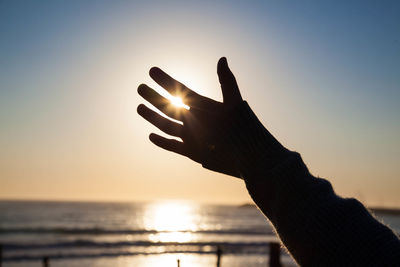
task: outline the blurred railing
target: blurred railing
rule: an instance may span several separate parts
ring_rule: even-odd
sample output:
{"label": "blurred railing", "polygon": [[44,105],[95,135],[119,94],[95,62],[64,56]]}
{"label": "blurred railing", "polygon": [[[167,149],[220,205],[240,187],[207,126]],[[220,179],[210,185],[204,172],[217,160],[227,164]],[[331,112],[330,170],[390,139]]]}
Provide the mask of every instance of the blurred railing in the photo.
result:
{"label": "blurred railing", "polygon": [[[274,267],[279,267],[281,266],[280,257],[280,244],[276,242],[270,242],[269,245],[270,250],[269,253],[269,265],[267,266]],[[220,246],[216,246],[216,265],[217,267],[221,267],[222,256],[223,254],[223,250]],[[46,256],[42,258],[42,266],[45,267],[50,267],[50,257]],[[3,257],[3,247],[0,243],[0,267],[2,267]],[[181,262],[180,259],[177,259],[177,266],[180,267]]]}

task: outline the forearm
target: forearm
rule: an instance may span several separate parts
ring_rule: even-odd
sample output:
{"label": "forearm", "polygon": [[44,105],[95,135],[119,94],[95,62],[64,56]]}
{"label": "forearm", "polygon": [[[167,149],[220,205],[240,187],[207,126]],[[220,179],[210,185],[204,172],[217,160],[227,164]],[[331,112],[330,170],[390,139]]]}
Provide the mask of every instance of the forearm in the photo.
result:
{"label": "forearm", "polygon": [[299,264],[304,265],[360,265],[364,264],[381,265],[386,262],[392,264],[396,260],[400,262],[400,242],[390,229],[377,221],[357,200],[340,198],[334,192],[329,182],[323,179],[313,177],[309,172],[298,153],[287,150],[275,140],[261,124],[245,103],[234,112],[235,112],[226,139],[235,149],[233,153],[235,162],[245,182],[250,194],[263,213],[270,219],[282,241]]}
{"label": "forearm", "polygon": [[[260,208],[273,224],[282,241],[299,264],[304,265],[330,266],[390,265],[396,262],[400,263],[400,242],[393,232],[374,218],[361,203],[354,199],[346,199],[338,197],[334,192],[329,182],[323,179],[312,177],[305,168],[299,155],[294,153],[293,157],[281,164],[292,170],[269,180],[269,176],[257,177],[250,177],[245,180],[249,193]],[[271,194],[267,199],[266,194]]]}

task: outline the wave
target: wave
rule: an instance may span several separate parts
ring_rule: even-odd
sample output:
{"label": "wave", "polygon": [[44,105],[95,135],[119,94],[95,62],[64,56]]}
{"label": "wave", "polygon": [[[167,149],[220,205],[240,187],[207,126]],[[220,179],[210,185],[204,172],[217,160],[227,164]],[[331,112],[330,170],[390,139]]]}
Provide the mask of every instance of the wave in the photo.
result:
{"label": "wave", "polygon": [[76,248],[80,247],[91,248],[112,248],[134,246],[141,246],[145,247],[154,246],[184,246],[207,247],[212,246],[219,247],[217,246],[228,247],[254,247],[267,246],[270,242],[226,242],[224,241],[220,242],[216,241],[206,242],[163,242],[141,241],[127,241],[105,242],[101,242],[90,240],[75,240],[73,241],[60,242],[40,243],[3,243],[2,245],[4,250],[32,249],[41,249],[64,248]]}
{"label": "wave", "polygon": [[224,254],[267,254],[270,242],[189,242],[185,243],[173,242],[130,241],[106,242],[99,242],[88,240],[77,240],[72,241],[53,243],[45,243],[41,244],[35,243],[28,244],[8,243],[3,243],[4,261],[24,261],[41,260],[45,256],[53,259],[76,258],[105,257],[124,256],[147,255],[174,253],[215,254],[217,247],[222,248]]}
{"label": "wave", "polygon": [[[110,257],[129,256],[148,255],[152,255],[165,254],[165,252],[116,252],[112,253],[79,253],[81,254],[74,253],[70,253],[56,254],[49,257],[47,255],[46,258],[51,259],[72,259],[87,258]],[[17,256],[12,256],[4,257],[2,261],[6,262],[33,261],[40,261],[45,257],[42,255],[19,255]],[[167,253],[182,253],[203,254],[212,254],[215,252],[205,252],[186,250],[181,250],[183,251],[169,252]]]}
{"label": "wave", "polygon": [[[150,255],[173,254],[215,254],[215,251],[204,251],[189,249],[182,249],[184,250],[179,250],[163,252],[126,252],[122,251],[114,252],[88,253],[57,253],[50,256],[46,255],[37,255],[39,254],[31,255],[21,255],[9,256],[3,257],[3,262],[9,262],[32,261],[41,261],[45,257],[48,259],[56,260],[69,259],[92,258],[109,257],[129,256]],[[270,251],[266,250],[250,251],[224,251],[224,254],[232,254],[239,255],[237,254],[255,255],[268,255]]]}
{"label": "wave", "polygon": [[0,235],[9,234],[54,234],[77,235],[110,235],[129,234],[133,235],[138,234],[147,234],[168,233],[172,232],[189,233],[207,234],[230,235],[268,235],[273,233],[272,230],[264,228],[254,229],[247,229],[209,230],[190,230],[168,231],[161,231],[149,229],[118,229],[96,228],[75,228],[53,227],[47,227],[49,228],[41,227],[0,227]]}

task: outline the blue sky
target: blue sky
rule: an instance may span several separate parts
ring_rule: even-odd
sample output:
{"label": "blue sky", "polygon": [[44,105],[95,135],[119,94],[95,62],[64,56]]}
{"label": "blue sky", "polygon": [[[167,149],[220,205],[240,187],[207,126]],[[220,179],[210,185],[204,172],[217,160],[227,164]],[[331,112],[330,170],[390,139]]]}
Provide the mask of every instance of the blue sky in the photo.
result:
{"label": "blue sky", "polygon": [[[0,135],[1,153],[0,180],[5,186],[0,191],[1,198],[39,198],[133,200],[161,198],[179,198],[199,201],[232,202],[249,201],[243,183],[228,177],[210,173],[185,159],[154,148],[147,140],[147,134],[156,130],[136,116],[136,106],[143,101],[136,95],[137,84],[144,82],[155,86],[146,73],[151,66],[158,65],[202,94],[221,100],[215,66],[219,57],[226,56],[238,80],[242,93],[266,126],[287,147],[300,152],[313,174],[330,179],[339,194],[358,197],[370,205],[400,206],[398,194],[400,173],[397,167],[400,161],[400,104],[400,4],[396,1],[316,1],[294,2],[272,1],[0,1],[0,121],[2,128]],[[203,193],[211,182],[215,188],[206,197]],[[161,188],[154,190],[147,183],[159,184]],[[162,176],[166,173],[171,176],[167,180]]]}

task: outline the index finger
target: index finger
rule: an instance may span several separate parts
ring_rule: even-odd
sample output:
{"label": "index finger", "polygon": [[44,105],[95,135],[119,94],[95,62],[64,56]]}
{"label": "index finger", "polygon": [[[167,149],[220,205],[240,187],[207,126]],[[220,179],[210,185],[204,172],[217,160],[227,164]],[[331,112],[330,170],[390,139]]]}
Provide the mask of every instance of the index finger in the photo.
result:
{"label": "index finger", "polygon": [[198,94],[170,76],[159,68],[158,67],[154,67],[150,69],[149,73],[151,77],[154,81],[165,89],[171,94],[176,96],[180,96],[185,104],[199,108],[211,109],[220,103],[218,102]]}

